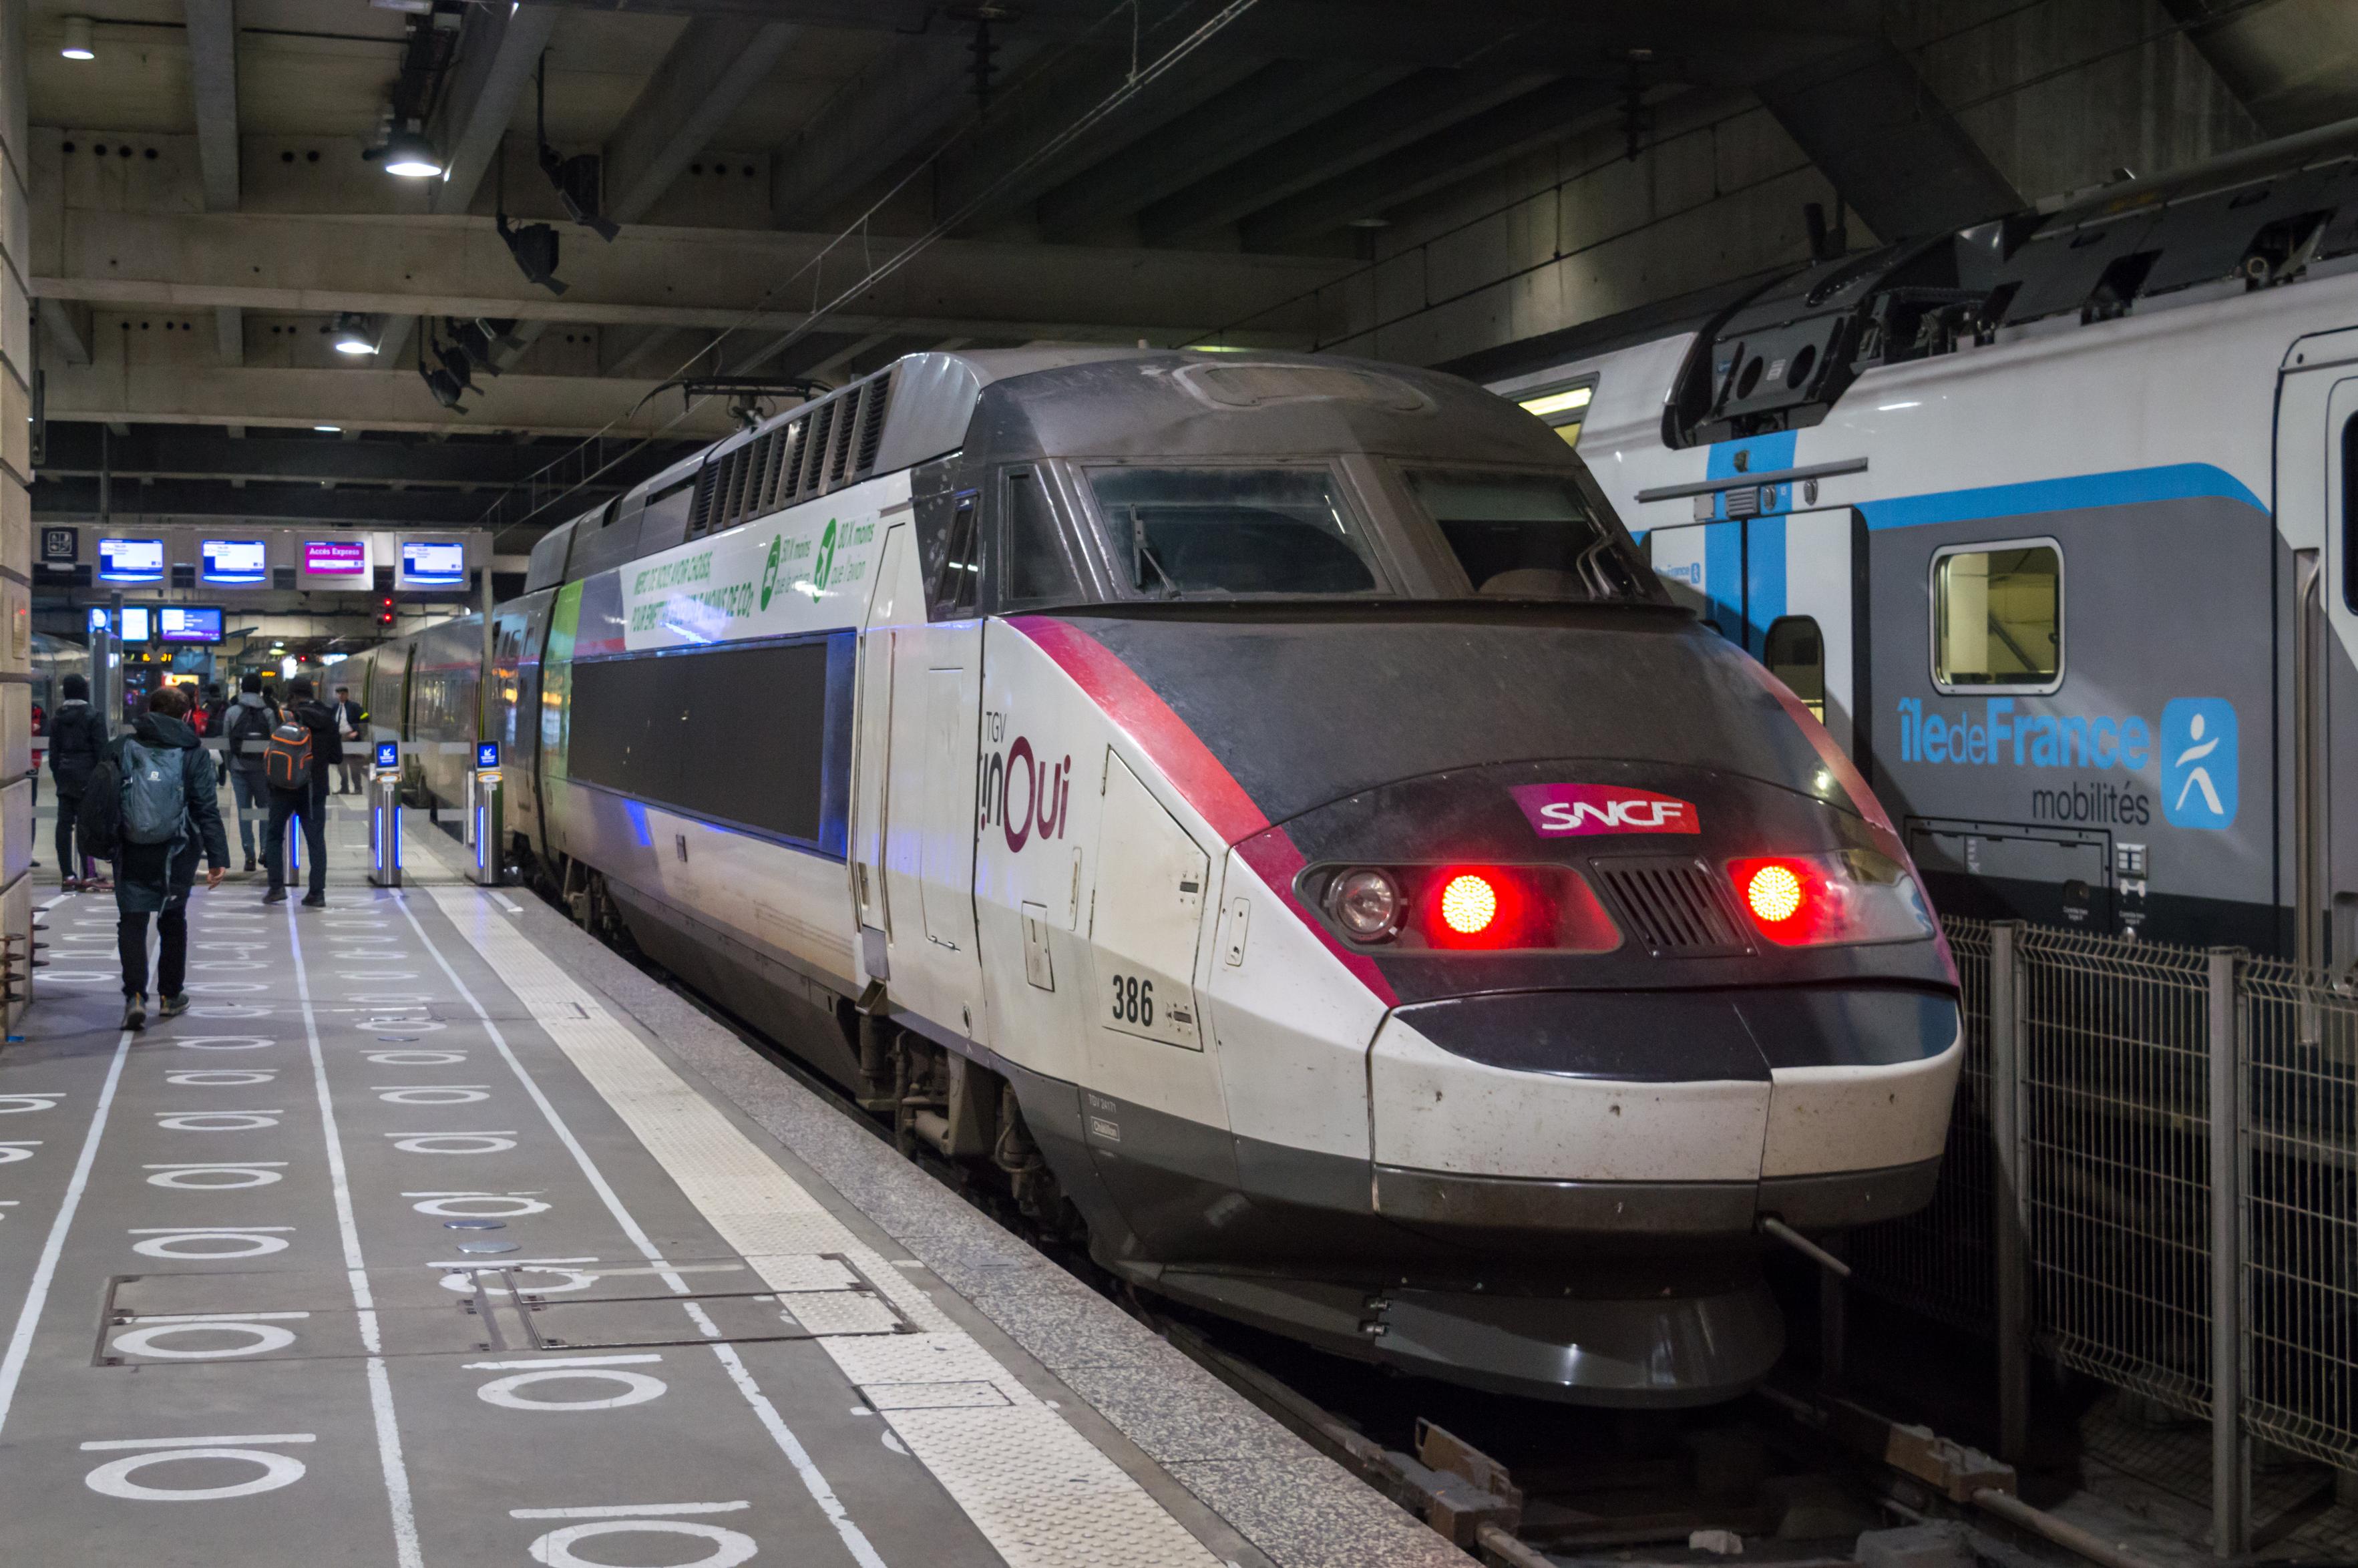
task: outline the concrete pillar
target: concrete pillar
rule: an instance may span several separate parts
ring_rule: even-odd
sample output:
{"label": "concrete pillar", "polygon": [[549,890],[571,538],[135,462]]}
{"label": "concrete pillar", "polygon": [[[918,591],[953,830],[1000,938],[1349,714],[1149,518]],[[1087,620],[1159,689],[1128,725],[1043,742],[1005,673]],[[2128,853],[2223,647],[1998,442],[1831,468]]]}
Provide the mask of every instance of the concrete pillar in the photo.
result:
{"label": "concrete pillar", "polygon": [[29,988],[32,914],[30,860],[35,857],[30,746],[31,525],[29,506],[32,324],[27,287],[27,174],[30,167],[25,92],[26,0],[0,0],[0,934],[8,937],[5,1022],[13,1033]]}

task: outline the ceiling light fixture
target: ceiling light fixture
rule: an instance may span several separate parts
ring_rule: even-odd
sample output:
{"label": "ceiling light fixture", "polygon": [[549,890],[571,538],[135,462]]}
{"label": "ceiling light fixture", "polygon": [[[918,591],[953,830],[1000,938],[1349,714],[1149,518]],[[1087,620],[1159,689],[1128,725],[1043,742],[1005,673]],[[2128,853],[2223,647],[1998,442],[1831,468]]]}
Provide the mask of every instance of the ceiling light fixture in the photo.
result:
{"label": "ceiling light fixture", "polygon": [[416,121],[391,133],[381,148],[373,150],[388,173],[406,178],[427,178],[442,176],[445,167],[433,144]]}
{"label": "ceiling light fixture", "polygon": [[331,424],[316,424],[311,427],[315,432],[338,434],[341,434],[341,427]]}
{"label": "ceiling light fixture", "polygon": [[374,354],[377,346],[367,331],[363,319],[355,313],[344,312],[338,315],[334,322],[332,342],[337,352],[349,355]]}
{"label": "ceiling light fixture", "polygon": [[93,44],[92,18],[81,16],[69,16],[63,18],[64,37],[59,52],[64,58],[76,60],[90,60],[95,58]]}

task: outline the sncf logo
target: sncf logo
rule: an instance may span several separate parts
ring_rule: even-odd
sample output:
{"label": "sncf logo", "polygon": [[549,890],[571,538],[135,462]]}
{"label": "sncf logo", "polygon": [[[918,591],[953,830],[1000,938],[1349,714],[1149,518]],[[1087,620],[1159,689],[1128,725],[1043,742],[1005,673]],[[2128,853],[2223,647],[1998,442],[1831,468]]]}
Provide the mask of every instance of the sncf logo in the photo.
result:
{"label": "sncf logo", "polygon": [[1536,833],[1542,837],[1628,833],[1700,833],[1699,815],[1693,804],[1674,797],[1627,787],[1570,784],[1512,786],[1511,792]]}

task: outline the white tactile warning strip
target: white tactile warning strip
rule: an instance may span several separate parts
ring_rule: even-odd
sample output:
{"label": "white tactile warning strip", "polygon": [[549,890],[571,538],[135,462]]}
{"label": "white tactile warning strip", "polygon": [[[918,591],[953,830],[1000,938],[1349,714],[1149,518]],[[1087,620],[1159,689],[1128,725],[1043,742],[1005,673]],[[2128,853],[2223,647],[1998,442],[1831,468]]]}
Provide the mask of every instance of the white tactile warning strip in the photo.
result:
{"label": "white tactile warning strip", "polygon": [[[920,1333],[821,1337],[819,1343],[1012,1568],[1217,1568],[1217,1559],[1134,1480],[1044,1402],[763,1152],[472,889],[431,889],[432,899],[719,1233],[774,1290],[809,1289],[814,1254],[838,1253],[877,1285]],[[813,1302],[806,1325],[824,1335],[823,1315]]]}

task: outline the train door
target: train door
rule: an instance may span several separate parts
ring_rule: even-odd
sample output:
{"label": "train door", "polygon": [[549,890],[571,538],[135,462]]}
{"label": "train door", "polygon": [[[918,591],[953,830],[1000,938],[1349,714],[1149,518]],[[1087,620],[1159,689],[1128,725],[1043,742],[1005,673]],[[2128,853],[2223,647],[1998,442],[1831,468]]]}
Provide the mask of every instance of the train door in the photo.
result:
{"label": "train door", "polygon": [[933,564],[925,616],[893,628],[883,823],[892,993],[933,1021],[979,1041],[987,1037],[973,902],[982,638],[978,609],[983,559],[976,496],[921,500],[920,511],[939,505],[949,514],[937,520],[939,549],[920,550]]}
{"label": "train door", "polygon": [[[1647,542],[1653,564],[1674,595],[1726,637],[1765,663],[1825,723],[1839,745],[1855,755],[1866,697],[1861,578],[1865,558],[1864,523],[1852,509],[1838,508],[1790,514],[1778,512],[1650,530]],[[1778,502],[1790,487],[1774,487]]]}
{"label": "train door", "polygon": [[862,633],[859,668],[850,856],[853,899],[862,936],[862,958],[871,975],[879,974],[881,954],[869,951],[871,943],[890,942],[892,914],[886,855],[895,645],[904,622],[924,613],[925,595],[914,557],[913,529],[904,522],[887,530]]}
{"label": "train door", "polygon": [[[2295,553],[2292,638],[2293,898],[2299,914],[2295,928],[2297,957],[2345,972],[2358,960],[2358,813],[2334,806],[2358,779],[2358,378],[2348,364],[2314,373],[2288,388],[2278,441],[2321,442],[2322,453],[2280,454],[2280,471],[2290,459],[2323,471],[2316,527],[2293,514],[2300,490],[2280,481],[2285,526]],[[2331,380],[2322,398],[2321,432],[2306,417],[2295,422],[2301,405],[2319,401],[2309,386]]]}

